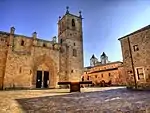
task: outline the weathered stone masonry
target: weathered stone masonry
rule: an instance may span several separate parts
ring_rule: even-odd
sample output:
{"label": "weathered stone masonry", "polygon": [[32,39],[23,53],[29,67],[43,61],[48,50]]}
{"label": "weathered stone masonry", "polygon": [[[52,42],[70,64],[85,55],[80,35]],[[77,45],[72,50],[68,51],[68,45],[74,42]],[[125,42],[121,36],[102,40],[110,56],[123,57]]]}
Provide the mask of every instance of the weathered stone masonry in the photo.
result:
{"label": "weathered stone masonry", "polygon": [[126,77],[127,81],[127,86],[133,88],[140,88],[144,89],[146,88],[150,89],[150,25],[147,26],[130,34],[119,39],[121,43],[122,52],[124,65],[125,69],[127,73]]}
{"label": "weathered stone masonry", "polygon": [[[83,51],[82,28],[82,18],[83,17],[70,14],[68,10],[61,20],[61,17],[58,23],[58,44],[56,41],[56,37],[53,38],[53,41],[50,41],[39,39],[36,32],[33,33],[31,37],[15,34],[15,28],[13,27],[12,26],[9,33],[5,32],[0,32],[0,87],[1,89],[10,88],[37,88],[35,87],[42,88],[42,87],[49,88],[56,88],[58,87],[57,82],[60,81],[79,81],[83,72]],[[45,76],[47,72],[48,76]]]}

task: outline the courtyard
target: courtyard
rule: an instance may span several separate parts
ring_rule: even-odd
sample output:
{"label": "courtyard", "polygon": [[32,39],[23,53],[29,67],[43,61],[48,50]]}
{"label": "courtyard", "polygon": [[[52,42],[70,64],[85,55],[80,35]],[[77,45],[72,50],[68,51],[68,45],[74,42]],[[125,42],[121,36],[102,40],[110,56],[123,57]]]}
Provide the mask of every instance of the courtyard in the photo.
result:
{"label": "courtyard", "polygon": [[123,87],[105,87],[103,88],[83,88],[81,89],[81,93],[77,92],[73,93],[69,93],[69,89],[59,89],[39,90],[18,90],[4,91],[0,91],[0,113],[150,113],[150,92],[146,91],[130,91]]}

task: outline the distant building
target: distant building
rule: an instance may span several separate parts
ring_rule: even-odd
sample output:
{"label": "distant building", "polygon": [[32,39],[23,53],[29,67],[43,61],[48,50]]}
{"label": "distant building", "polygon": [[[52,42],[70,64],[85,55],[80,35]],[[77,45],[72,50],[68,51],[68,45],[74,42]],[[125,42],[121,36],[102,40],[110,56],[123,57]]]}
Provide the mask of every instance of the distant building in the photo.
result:
{"label": "distant building", "polygon": [[122,37],[117,40],[120,40],[121,44],[123,60],[124,63],[124,67],[126,71],[127,86],[131,88],[146,88],[150,89],[150,25],[147,26],[132,33],[123,37]]}
{"label": "distant building", "polygon": [[15,28],[11,26],[10,32],[0,31],[0,89],[15,88],[56,88],[60,87],[56,84],[60,81],[81,81],[81,76],[83,72],[83,45],[82,24],[82,20],[81,11],[78,15],[74,15],[69,12],[68,7],[66,12],[63,16],[59,18],[58,23],[58,42],[56,41],[56,37],[53,37],[53,40],[51,41],[40,39],[35,31],[32,36],[28,36],[17,34],[15,32]]}
{"label": "distant building", "polygon": [[90,60],[90,65],[89,67],[85,67],[84,69],[84,73],[82,77],[82,80],[86,81],[87,80],[91,80],[93,82],[93,86],[103,86],[120,85],[124,85],[126,84],[125,77],[125,72],[123,66],[123,62],[119,61],[113,62],[108,61],[108,56],[103,52],[101,56],[100,57],[101,61],[99,62],[97,58],[93,55],[92,56]]}
{"label": "distant building", "polygon": [[97,65],[109,63],[111,61],[108,61],[108,56],[105,56],[107,55],[103,52],[101,56],[100,57],[100,63],[98,60],[95,56],[94,53],[92,56],[90,60],[90,66],[92,67]]}
{"label": "distant building", "polygon": [[93,55],[95,54],[93,54],[90,60],[90,66],[94,66],[98,63],[98,59]]}

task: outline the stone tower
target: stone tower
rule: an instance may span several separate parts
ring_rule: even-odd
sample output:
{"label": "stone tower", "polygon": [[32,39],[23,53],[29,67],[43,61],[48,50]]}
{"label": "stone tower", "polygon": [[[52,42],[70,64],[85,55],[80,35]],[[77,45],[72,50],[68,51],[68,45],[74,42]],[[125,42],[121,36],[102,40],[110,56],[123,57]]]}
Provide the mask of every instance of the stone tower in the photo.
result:
{"label": "stone tower", "polygon": [[59,81],[79,81],[81,80],[81,76],[83,73],[83,42],[82,25],[82,19],[81,12],[79,12],[79,16],[71,14],[68,9],[70,8],[68,6],[66,12],[66,14],[61,17],[63,18],[59,17],[58,28],[58,44],[59,42],[61,46],[60,59],[60,68],[59,77],[60,75]]}
{"label": "stone tower", "polygon": [[96,64],[97,62],[98,64],[98,59],[93,55],[95,54],[93,54],[90,60],[90,66],[95,66]]}

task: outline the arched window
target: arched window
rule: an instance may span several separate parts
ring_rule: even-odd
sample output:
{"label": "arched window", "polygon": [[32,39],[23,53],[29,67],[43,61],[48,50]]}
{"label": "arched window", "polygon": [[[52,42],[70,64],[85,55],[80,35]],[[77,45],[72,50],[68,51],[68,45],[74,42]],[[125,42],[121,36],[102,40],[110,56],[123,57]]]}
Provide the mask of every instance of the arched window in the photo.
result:
{"label": "arched window", "polygon": [[75,21],[76,20],[72,19],[72,26],[75,27]]}
{"label": "arched window", "polygon": [[47,44],[43,43],[43,47],[46,47],[46,45]]}

